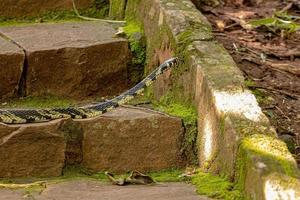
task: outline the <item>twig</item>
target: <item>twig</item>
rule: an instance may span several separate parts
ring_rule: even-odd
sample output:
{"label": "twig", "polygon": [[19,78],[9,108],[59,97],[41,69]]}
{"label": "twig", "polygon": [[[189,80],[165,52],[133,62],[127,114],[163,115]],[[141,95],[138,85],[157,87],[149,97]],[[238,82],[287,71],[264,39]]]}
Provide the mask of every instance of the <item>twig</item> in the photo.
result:
{"label": "twig", "polygon": [[294,2],[290,3],[286,6],[280,11],[282,13],[288,11],[290,8],[291,10],[291,6],[292,7],[294,3],[292,3]]}
{"label": "twig", "polygon": [[299,95],[294,94],[281,90],[276,89],[274,88],[259,86],[248,86],[249,88],[258,89],[263,89],[272,91],[277,92],[281,94],[285,95],[293,99],[298,100],[300,97]]}
{"label": "twig", "polygon": [[292,120],[286,115],[285,114],[278,106],[275,106],[276,109],[286,118],[290,121]]}
{"label": "twig", "polygon": [[280,70],[285,71],[298,76],[300,75],[300,68],[298,68],[295,66],[290,64],[284,63],[278,63],[266,62],[266,64],[273,68]]}

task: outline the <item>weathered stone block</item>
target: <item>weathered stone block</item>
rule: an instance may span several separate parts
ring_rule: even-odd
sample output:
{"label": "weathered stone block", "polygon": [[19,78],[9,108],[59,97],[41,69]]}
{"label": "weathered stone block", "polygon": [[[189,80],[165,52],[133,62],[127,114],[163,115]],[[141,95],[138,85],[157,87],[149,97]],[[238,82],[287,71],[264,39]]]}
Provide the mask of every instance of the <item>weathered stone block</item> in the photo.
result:
{"label": "weathered stone block", "polygon": [[[47,11],[62,10],[70,10],[73,8],[71,0],[1,0],[0,3],[0,16],[7,17],[14,17],[31,16],[40,14]],[[86,8],[92,5],[94,1],[95,0],[75,0],[77,8]]]}
{"label": "weathered stone block", "polygon": [[127,88],[127,64],[129,53],[128,44],[127,40],[120,38],[115,38],[114,35],[116,31],[108,24],[96,22],[79,22],[75,23],[51,24],[36,25],[32,26],[10,27],[0,28],[0,32],[7,35],[23,47],[26,51],[28,63],[28,69],[26,86],[28,95],[36,96],[46,94],[69,97],[82,98],[93,95],[105,96],[118,94]]}
{"label": "weathered stone block", "polygon": [[11,178],[9,177],[42,176],[56,176],[61,175],[62,169],[64,165],[66,144],[64,138],[63,133],[59,130],[62,120],[57,120],[47,123],[12,126],[0,125],[0,177]]}
{"label": "weathered stone block", "polygon": [[3,98],[12,97],[16,91],[17,90],[23,68],[24,60],[25,56],[23,51],[16,45],[0,37],[0,99]]}
{"label": "weathered stone block", "polygon": [[145,171],[166,169],[176,167],[180,167],[182,163],[180,151],[183,133],[182,123],[180,119],[163,114],[148,110],[136,108],[119,108],[98,118],[87,120],[79,120],[84,132],[83,147],[83,161],[82,165],[87,168],[97,171],[110,170],[118,172],[125,172],[131,170],[138,170]]}
{"label": "weathered stone block", "polygon": [[[274,198],[279,195],[281,198],[278,199],[299,199],[299,181],[300,173],[297,167],[297,164],[295,160],[288,150],[285,143],[274,137],[261,135],[262,134],[255,134],[255,135],[247,137],[241,143],[239,150],[237,166],[238,178],[237,182],[240,187],[244,189],[248,198],[253,199],[260,199],[265,200],[278,198]],[[274,196],[270,196],[271,193]]]}

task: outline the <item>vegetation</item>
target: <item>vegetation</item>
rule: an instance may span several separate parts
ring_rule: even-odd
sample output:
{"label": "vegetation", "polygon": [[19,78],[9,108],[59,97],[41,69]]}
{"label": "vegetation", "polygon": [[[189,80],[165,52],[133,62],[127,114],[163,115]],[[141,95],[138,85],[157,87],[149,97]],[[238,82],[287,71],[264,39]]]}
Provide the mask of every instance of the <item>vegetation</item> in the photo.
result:
{"label": "vegetation", "polygon": [[123,28],[128,38],[130,46],[130,49],[132,53],[132,58],[131,67],[129,67],[129,75],[131,80],[129,81],[133,84],[135,84],[141,80],[143,76],[145,62],[146,60],[146,43],[145,38],[141,24],[135,21],[128,21],[126,26]]}
{"label": "vegetation", "polygon": [[48,96],[35,97],[31,96],[21,98],[11,99],[5,102],[5,101],[0,104],[0,108],[51,108],[58,107],[63,108],[73,106],[75,105],[75,101],[70,99],[56,96]]}
{"label": "vegetation", "polygon": [[197,190],[197,192],[201,195],[205,195],[212,198],[228,200],[243,200],[244,198],[240,191],[234,187],[234,184],[229,181],[226,177],[219,176],[215,176],[211,174],[202,172],[199,171],[196,175],[192,177],[192,183],[196,186]]}
{"label": "vegetation", "polygon": [[188,163],[192,165],[197,165],[198,163],[197,152],[198,151],[197,146],[197,133],[198,135],[197,128],[197,112],[195,107],[189,104],[176,100],[176,99],[172,93],[167,93],[166,95],[162,97],[159,101],[154,101],[153,104],[154,108],[158,110],[169,114],[174,116],[179,117],[183,120],[183,124],[185,128],[185,133],[184,140],[182,148],[184,155],[188,161]]}
{"label": "vegetation", "polygon": [[294,16],[289,15],[287,12],[275,12],[273,15],[273,16],[255,20],[250,21],[249,24],[253,27],[257,28],[258,27],[263,27],[263,26],[267,27],[270,31],[274,32],[274,33],[283,31],[284,32],[287,34],[295,33],[295,32],[300,30],[300,24],[295,21],[295,20],[300,18],[300,17]]}

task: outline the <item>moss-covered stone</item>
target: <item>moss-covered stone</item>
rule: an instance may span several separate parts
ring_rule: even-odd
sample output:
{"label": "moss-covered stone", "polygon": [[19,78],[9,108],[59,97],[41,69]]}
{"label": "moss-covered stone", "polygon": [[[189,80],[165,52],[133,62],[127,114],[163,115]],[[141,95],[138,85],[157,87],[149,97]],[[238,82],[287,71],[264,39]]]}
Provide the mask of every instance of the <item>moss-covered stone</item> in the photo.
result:
{"label": "moss-covered stone", "polygon": [[226,177],[218,176],[213,175],[208,173],[199,172],[194,176],[192,178],[192,183],[196,186],[197,192],[201,195],[206,195],[209,197],[218,199],[231,200],[243,200],[244,198],[242,194],[239,190],[235,188],[234,184],[229,181]]}
{"label": "moss-covered stone", "polygon": [[126,5],[127,1],[125,0],[110,0],[110,6],[109,13],[109,17],[113,19],[120,20],[124,18],[125,14]]}
{"label": "moss-covered stone", "polygon": [[183,120],[183,124],[185,128],[185,132],[182,145],[182,152],[186,160],[188,165],[197,165],[198,163],[197,146],[197,137],[198,133],[197,124],[197,113],[196,109],[193,105],[189,104],[186,102],[181,101],[177,98],[170,92],[164,96],[158,101],[153,100],[153,104],[154,108],[165,113],[167,113],[174,116],[179,117]]}
{"label": "moss-covered stone", "polygon": [[276,172],[276,173],[291,177],[298,178],[300,177],[300,173],[295,160],[288,150],[286,144],[278,139],[274,137],[260,134],[254,134],[256,135],[249,136],[243,139],[241,142],[237,159],[236,174],[236,178],[237,186],[251,199],[264,199],[264,185],[263,187],[264,178],[270,174]]}
{"label": "moss-covered stone", "polygon": [[144,70],[146,58],[146,41],[142,26],[139,22],[133,21],[128,21],[126,26],[124,27],[124,31],[126,34],[128,38],[130,46],[130,49],[132,53],[132,59],[128,70],[129,76],[129,81],[131,85],[134,85],[139,82],[142,78],[144,74]]}
{"label": "moss-covered stone", "polygon": [[294,177],[299,177],[299,171],[295,160],[292,155],[289,151],[285,143],[278,139],[273,137],[260,134],[256,134],[245,138],[242,142],[240,148],[252,154],[258,155],[268,166],[269,170],[273,171],[277,171]]}

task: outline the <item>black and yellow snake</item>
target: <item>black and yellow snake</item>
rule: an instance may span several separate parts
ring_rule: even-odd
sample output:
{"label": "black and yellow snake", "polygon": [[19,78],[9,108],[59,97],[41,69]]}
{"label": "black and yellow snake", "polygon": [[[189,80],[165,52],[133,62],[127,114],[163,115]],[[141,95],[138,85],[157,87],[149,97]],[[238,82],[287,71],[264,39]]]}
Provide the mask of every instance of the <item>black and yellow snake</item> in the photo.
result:
{"label": "black and yellow snake", "polygon": [[11,124],[17,124],[32,123],[43,122],[62,118],[66,118],[81,119],[95,117],[104,113],[125,103],[129,101],[137,95],[143,92],[146,87],[152,84],[152,82],[156,80],[158,76],[171,67],[178,64],[178,58],[171,58],[162,64],[152,72],[144,79],[139,83],[132,88],[128,90],[120,95],[114,98],[107,101],[88,105],[80,107],[57,108],[41,109],[0,109],[0,123]]}

